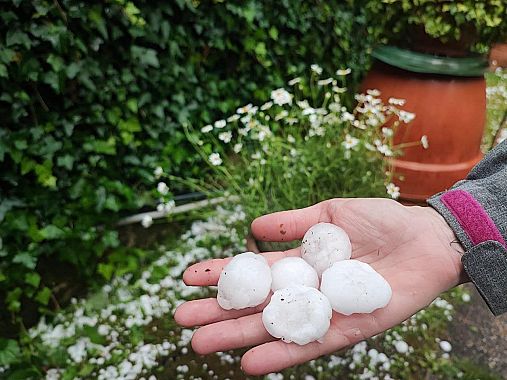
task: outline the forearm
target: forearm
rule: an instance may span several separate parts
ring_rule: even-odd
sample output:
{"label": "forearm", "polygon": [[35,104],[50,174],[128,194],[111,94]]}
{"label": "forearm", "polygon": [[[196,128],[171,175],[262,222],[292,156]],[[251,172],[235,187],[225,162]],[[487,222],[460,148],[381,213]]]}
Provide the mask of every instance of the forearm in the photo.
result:
{"label": "forearm", "polygon": [[465,180],[458,182],[449,190],[429,198],[428,203],[441,214],[454,232],[465,251],[462,261],[465,272],[474,283],[492,311],[496,316],[507,311],[507,251],[506,247],[507,235],[507,141],[492,150],[470,173]]}

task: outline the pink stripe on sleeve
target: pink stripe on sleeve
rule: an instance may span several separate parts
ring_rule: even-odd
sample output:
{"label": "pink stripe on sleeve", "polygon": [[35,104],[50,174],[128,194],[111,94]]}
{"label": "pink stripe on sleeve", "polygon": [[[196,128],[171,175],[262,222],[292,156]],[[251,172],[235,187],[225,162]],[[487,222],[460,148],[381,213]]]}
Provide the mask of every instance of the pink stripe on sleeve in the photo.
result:
{"label": "pink stripe on sleeve", "polygon": [[443,204],[449,209],[468,236],[473,244],[476,245],[489,240],[493,240],[498,242],[507,248],[505,241],[494,222],[481,205],[471,194],[463,190],[452,190],[443,194],[440,198]]}

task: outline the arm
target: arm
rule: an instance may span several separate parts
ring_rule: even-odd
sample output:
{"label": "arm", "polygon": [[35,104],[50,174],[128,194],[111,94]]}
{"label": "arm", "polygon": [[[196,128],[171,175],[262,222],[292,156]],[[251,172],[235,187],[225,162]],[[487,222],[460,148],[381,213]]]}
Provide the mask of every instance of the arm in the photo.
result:
{"label": "arm", "polygon": [[460,181],[447,191],[436,195],[429,199],[428,203],[442,215],[453,230],[465,250],[462,261],[465,272],[475,285],[491,310],[496,316],[507,311],[507,248],[507,140],[489,152],[485,157],[468,175],[466,180]]}

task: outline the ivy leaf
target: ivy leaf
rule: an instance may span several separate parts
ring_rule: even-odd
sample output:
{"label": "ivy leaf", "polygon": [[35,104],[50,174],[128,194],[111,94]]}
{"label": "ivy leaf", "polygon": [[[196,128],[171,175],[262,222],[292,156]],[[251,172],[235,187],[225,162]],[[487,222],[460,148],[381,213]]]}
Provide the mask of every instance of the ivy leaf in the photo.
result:
{"label": "ivy leaf", "polygon": [[141,130],[141,126],[138,119],[133,117],[126,120],[120,120],[118,124],[118,126],[121,131],[130,132],[140,132]]}
{"label": "ivy leaf", "polygon": [[83,147],[86,151],[90,151],[103,154],[114,155],[116,154],[116,141],[112,135],[108,140],[104,141],[105,140],[95,140],[85,143]]}
{"label": "ivy leaf", "polygon": [[6,36],[6,45],[8,46],[17,45],[21,45],[25,47],[26,49],[30,49],[31,43],[30,39],[27,34],[21,31],[17,30],[8,30]]}
{"label": "ivy leaf", "polygon": [[136,114],[137,114],[138,110],[138,104],[136,99],[129,99],[127,102],[127,108],[132,112]]}
{"label": "ivy leaf", "polygon": [[153,49],[145,48],[138,46],[131,46],[131,53],[134,59],[138,61],[141,65],[146,66],[152,66],[158,68],[159,66],[159,61],[157,56],[157,52]]}
{"label": "ivy leaf", "polygon": [[63,167],[69,170],[71,170],[73,166],[74,162],[74,158],[72,155],[68,154],[57,158],[57,165],[61,167]]}
{"label": "ivy leaf", "polygon": [[45,287],[40,291],[38,292],[35,298],[35,300],[44,305],[47,305],[49,301],[51,295],[51,291],[49,288]]}
{"label": "ivy leaf", "polygon": [[20,308],[21,304],[19,300],[21,296],[22,292],[22,288],[18,287],[7,293],[6,301],[9,310],[15,312],[20,310]]}
{"label": "ivy leaf", "polygon": [[53,71],[58,72],[62,70],[64,68],[65,64],[62,58],[51,53],[47,59],[47,61],[51,66],[53,70]]}
{"label": "ivy leaf", "polygon": [[57,180],[55,176],[53,176],[52,168],[52,164],[51,160],[45,160],[43,164],[41,166],[40,164],[35,166],[35,171],[37,175],[39,183],[46,187],[53,188],[57,187],[56,186],[56,180]]}
{"label": "ivy leaf", "polygon": [[28,146],[27,141],[25,140],[15,140],[14,143],[15,148],[19,150],[23,150],[27,148]]}
{"label": "ivy leaf", "polygon": [[24,266],[29,269],[35,269],[37,261],[37,258],[31,254],[27,252],[23,252],[16,254],[12,260],[13,263],[20,264]]}
{"label": "ivy leaf", "polygon": [[0,222],[2,222],[6,214],[12,209],[16,207],[22,207],[26,204],[24,202],[18,199],[10,198],[12,199],[5,199],[1,201],[0,206]]}
{"label": "ivy leaf", "polygon": [[109,264],[99,263],[97,270],[104,278],[106,280],[110,280],[113,274],[115,269],[113,265]]}
{"label": "ivy leaf", "polygon": [[58,239],[64,236],[65,235],[65,231],[54,225],[48,225],[39,231],[43,239],[50,240]]}
{"label": "ivy leaf", "polygon": [[88,15],[89,20],[93,22],[102,36],[103,38],[107,39],[108,35],[104,18],[103,18],[101,13],[101,9],[99,6],[95,6],[90,9]]}
{"label": "ivy leaf", "polygon": [[79,63],[73,62],[67,66],[66,69],[66,74],[69,79],[74,79],[80,70],[81,69],[81,65]]}
{"label": "ivy leaf", "polygon": [[7,67],[2,63],[0,63],[0,77],[8,78],[8,74]]}
{"label": "ivy leaf", "polygon": [[114,248],[119,246],[120,242],[119,240],[119,236],[117,231],[107,231],[102,238],[102,241],[105,246]]}
{"label": "ivy leaf", "polygon": [[32,273],[27,273],[25,276],[25,283],[26,283],[36,288],[39,286],[41,278],[40,277],[36,272],[30,272]]}
{"label": "ivy leaf", "polygon": [[0,366],[9,366],[19,362],[21,358],[21,353],[18,344],[15,340],[9,339],[0,338]]}

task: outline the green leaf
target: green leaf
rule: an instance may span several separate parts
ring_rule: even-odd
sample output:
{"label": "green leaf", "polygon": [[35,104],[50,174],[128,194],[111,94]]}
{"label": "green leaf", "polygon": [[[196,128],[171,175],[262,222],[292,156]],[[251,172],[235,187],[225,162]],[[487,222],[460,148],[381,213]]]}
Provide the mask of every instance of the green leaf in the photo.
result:
{"label": "green leaf", "polygon": [[127,108],[132,112],[136,114],[137,114],[138,110],[138,104],[136,99],[129,99],[127,102]]}
{"label": "green leaf", "polygon": [[58,56],[51,54],[50,54],[47,59],[47,61],[51,66],[54,71],[57,72],[61,71],[64,68],[65,64],[62,58]]}
{"label": "green leaf", "polygon": [[273,40],[277,40],[278,38],[278,31],[276,27],[272,26],[269,30],[269,34],[270,36]]}
{"label": "green leaf", "polygon": [[15,340],[9,339],[0,338],[0,366],[9,366],[18,363],[21,359],[21,352],[17,342]]}
{"label": "green leaf", "polygon": [[[80,377],[84,377],[86,378],[87,376],[92,374],[92,373],[95,369],[96,368],[94,364],[86,363],[81,367],[81,368],[78,373],[78,374]],[[104,342],[105,344],[105,339]]]}
{"label": "green leaf", "polygon": [[78,73],[81,68],[81,66],[79,63],[73,62],[67,66],[65,72],[66,70],[66,74],[69,79],[74,79]]}
{"label": "green leaf", "polygon": [[130,132],[138,132],[142,130],[138,119],[134,117],[133,117],[126,120],[120,120],[118,124],[118,126],[121,131]]}
{"label": "green leaf", "polygon": [[35,269],[37,261],[36,257],[27,252],[22,252],[15,255],[12,261],[13,263],[20,264],[24,266],[29,269]]}
{"label": "green leaf", "polygon": [[66,169],[71,170],[73,167],[74,162],[74,158],[72,155],[68,154],[57,158],[57,165],[61,167],[65,167]]}
{"label": "green leaf", "polygon": [[23,157],[22,161],[21,162],[21,174],[24,175],[26,174],[35,168],[37,164],[35,161],[27,157]]}
{"label": "green leaf", "polygon": [[19,150],[23,150],[27,148],[28,146],[28,145],[26,140],[15,140],[14,142],[14,146]]}
{"label": "green leaf", "polygon": [[7,67],[2,63],[0,63],[0,77],[8,78],[8,74]]}
{"label": "green leaf", "polygon": [[105,21],[102,15],[102,11],[100,6],[95,6],[90,9],[88,15],[89,20],[93,22],[104,39],[108,37],[108,35]]}
{"label": "green leaf", "polygon": [[89,151],[105,154],[112,155],[116,154],[116,139],[112,136],[107,140],[96,140],[90,141],[84,144],[84,150]]}
{"label": "green leaf", "polygon": [[103,344],[107,341],[105,337],[99,334],[97,328],[93,326],[85,325],[83,328],[83,335],[89,338],[90,338],[91,342],[97,344]]}
{"label": "green leaf", "polygon": [[159,62],[156,51],[152,49],[135,46],[131,46],[131,53],[134,59],[139,61],[140,64],[144,66],[152,66],[158,68],[159,66]]}
{"label": "green leaf", "polygon": [[30,272],[32,273],[27,273],[25,276],[25,283],[26,283],[36,288],[39,286],[41,278],[40,277],[37,272]]}
{"label": "green leaf", "polygon": [[52,188],[56,188],[56,182],[57,180],[55,176],[53,176],[52,169],[53,164],[51,160],[45,160],[42,165],[39,164],[35,166],[35,171],[37,175],[39,183],[46,187]]}
{"label": "green leaf", "polygon": [[102,241],[105,246],[115,248],[119,246],[120,245],[119,236],[118,232],[116,231],[107,231],[102,238]]}
{"label": "green leaf", "polygon": [[27,368],[23,368],[17,369],[9,373],[8,380],[30,380],[39,379],[43,377],[41,373],[34,367],[31,367]]}
{"label": "green leaf", "polygon": [[20,308],[21,304],[19,300],[21,296],[22,292],[21,288],[18,287],[13,290],[7,293],[6,302],[10,311],[16,312],[20,310]]}
{"label": "green leaf", "polygon": [[64,236],[65,236],[65,231],[54,225],[48,225],[39,231],[43,239],[50,240],[58,239]]}
{"label": "green leaf", "polygon": [[6,214],[12,209],[16,207],[21,207],[25,206],[25,202],[22,201],[18,199],[12,198],[10,199],[3,199],[0,204],[0,221],[1,223],[4,219]]}
{"label": "green leaf", "polygon": [[98,273],[99,273],[103,276],[105,280],[110,280],[114,272],[115,268],[113,265],[109,264],[99,263],[98,267],[97,268]]}
{"label": "green leaf", "polygon": [[3,46],[0,46],[0,62],[4,63],[5,64],[9,64],[13,60],[16,55],[16,54],[15,50],[7,48]]}
{"label": "green leaf", "polygon": [[38,292],[35,298],[35,300],[44,305],[47,305],[49,301],[51,295],[51,291],[49,288],[45,287],[40,291]]}
{"label": "green leaf", "polygon": [[30,49],[31,43],[30,39],[27,34],[18,30],[7,30],[6,39],[6,45],[8,46],[17,45],[21,45],[25,47],[26,49]]}

